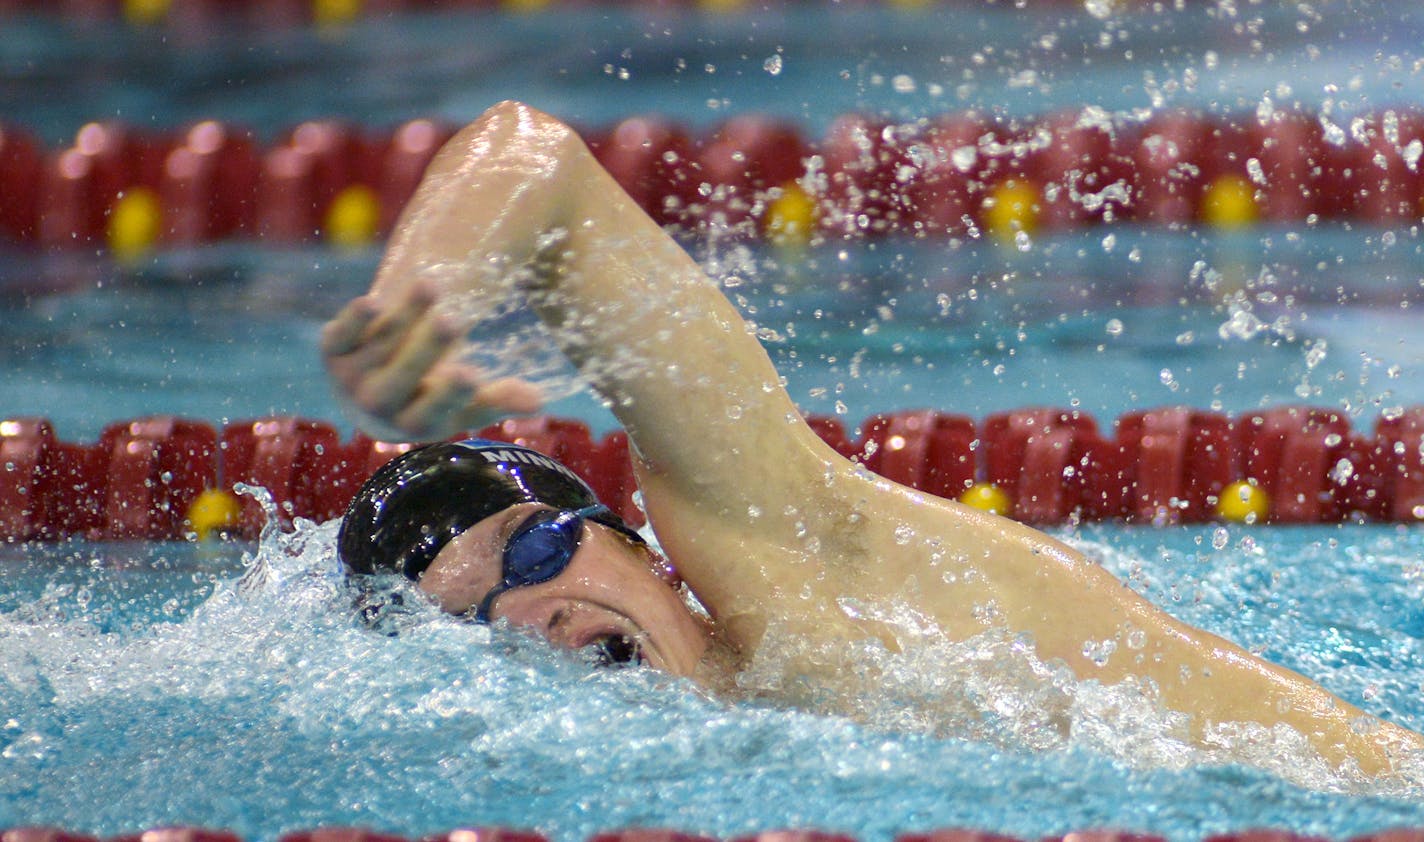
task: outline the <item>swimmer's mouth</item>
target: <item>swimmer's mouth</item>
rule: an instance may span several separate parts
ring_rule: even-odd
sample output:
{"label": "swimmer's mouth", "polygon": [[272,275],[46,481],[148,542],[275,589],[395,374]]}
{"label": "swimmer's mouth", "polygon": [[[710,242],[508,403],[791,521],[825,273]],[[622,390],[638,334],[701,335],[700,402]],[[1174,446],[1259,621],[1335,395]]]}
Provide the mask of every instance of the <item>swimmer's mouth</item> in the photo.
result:
{"label": "swimmer's mouth", "polygon": [[609,667],[642,664],[645,660],[641,645],[632,637],[622,634],[613,633],[597,638],[591,645],[597,664],[602,667]]}

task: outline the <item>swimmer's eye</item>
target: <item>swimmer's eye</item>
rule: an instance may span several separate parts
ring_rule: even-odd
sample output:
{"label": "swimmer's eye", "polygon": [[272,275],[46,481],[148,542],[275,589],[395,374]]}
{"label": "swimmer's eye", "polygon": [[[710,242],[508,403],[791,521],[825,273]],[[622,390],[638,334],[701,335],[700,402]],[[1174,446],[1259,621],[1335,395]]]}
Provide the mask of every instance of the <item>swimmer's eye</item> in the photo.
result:
{"label": "swimmer's eye", "polygon": [[598,639],[591,645],[596,653],[597,662],[599,666],[609,666],[631,664],[641,662],[642,657],[640,648],[636,641],[625,635],[611,634]]}

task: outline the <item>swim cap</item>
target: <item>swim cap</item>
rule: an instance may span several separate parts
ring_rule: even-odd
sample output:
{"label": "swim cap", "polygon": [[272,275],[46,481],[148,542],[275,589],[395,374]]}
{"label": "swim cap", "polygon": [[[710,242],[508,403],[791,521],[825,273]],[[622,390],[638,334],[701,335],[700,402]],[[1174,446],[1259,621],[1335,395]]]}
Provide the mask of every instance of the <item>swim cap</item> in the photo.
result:
{"label": "swim cap", "polygon": [[[591,487],[564,465],[527,447],[484,439],[426,445],[400,455],[377,470],[356,494],[343,520],[338,537],[338,556],[351,574],[399,573],[416,582],[448,542],[481,520],[519,503],[537,502],[559,509],[576,510],[599,503]],[[643,542],[618,516],[609,511],[588,518]]]}

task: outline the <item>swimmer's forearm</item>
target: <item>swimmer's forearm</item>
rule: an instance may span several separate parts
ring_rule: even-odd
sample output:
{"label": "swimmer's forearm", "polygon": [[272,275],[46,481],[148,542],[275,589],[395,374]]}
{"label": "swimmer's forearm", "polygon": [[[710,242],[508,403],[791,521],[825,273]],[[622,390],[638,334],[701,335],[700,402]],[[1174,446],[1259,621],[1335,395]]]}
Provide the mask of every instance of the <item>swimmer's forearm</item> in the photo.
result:
{"label": "swimmer's forearm", "polygon": [[1140,674],[1153,679],[1167,708],[1193,713],[1192,737],[1209,750],[1242,738],[1233,731],[1239,724],[1256,723],[1268,729],[1280,722],[1304,736],[1332,768],[1354,763],[1365,775],[1376,776],[1402,770],[1406,762],[1417,762],[1424,747],[1418,735],[1376,719],[1299,674],[1258,657],[1219,636],[1184,624],[1133,596],[1125,606],[1134,628],[1148,632],[1137,650],[1120,651],[1110,659],[1111,669],[1099,669],[1079,663],[1076,670],[1085,677],[1099,676],[1110,684]]}

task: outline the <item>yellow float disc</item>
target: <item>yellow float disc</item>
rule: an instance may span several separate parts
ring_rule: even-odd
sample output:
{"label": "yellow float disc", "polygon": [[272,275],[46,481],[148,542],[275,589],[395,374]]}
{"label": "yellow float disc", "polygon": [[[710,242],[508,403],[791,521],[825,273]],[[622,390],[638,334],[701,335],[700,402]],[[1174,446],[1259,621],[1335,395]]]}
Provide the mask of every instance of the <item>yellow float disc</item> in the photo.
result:
{"label": "yellow float disc", "polygon": [[780,195],[769,202],[763,221],[763,228],[767,237],[777,245],[801,246],[809,242],[817,221],[816,202],[798,183],[792,181],[780,187]]}
{"label": "yellow float disc", "polygon": [[209,488],[203,491],[194,499],[188,510],[186,520],[190,529],[200,541],[206,540],[214,535],[230,530],[237,525],[241,512],[241,504],[234,494],[222,490]]}
{"label": "yellow float disc", "polygon": [[985,482],[980,482],[972,485],[959,496],[959,502],[974,508],[1000,515],[1007,516],[1011,514],[1012,502],[1008,493],[993,483]]}
{"label": "yellow float disc", "polygon": [[1238,481],[1230,484],[1222,490],[1216,506],[1216,512],[1219,518],[1230,522],[1250,524],[1264,521],[1270,512],[1269,499],[1267,493],[1253,482],[1247,481]]}
{"label": "yellow float disc", "polygon": [[1040,191],[1031,183],[1018,180],[1008,180],[996,186],[984,202],[984,225],[990,235],[1002,240],[1012,240],[1018,232],[1033,233],[1037,226],[1040,209]]}
{"label": "yellow float disc", "polygon": [[697,6],[700,10],[713,13],[730,13],[738,11],[742,9],[747,5],[746,0],[697,0]]}
{"label": "yellow float disc", "polygon": [[318,25],[339,25],[348,23],[356,19],[361,14],[363,5],[362,0],[313,0],[312,7],[312,20]]}
{"label": "yellow float disc", "polygon": [[123,0],[122,11],[125,20],[131,24],[142,25],[154,24],[160,22],[166,18],[171,8],[171,0]]}
{"label": "yellow float disc", "polygon": [[109,248],[118,259],[126,261],[136,259],[149,251],[158,239],[162,225],[162,210],[160,200],[154,191],[141,187],[124,191],[116,200],[110,211],[106,235]]}
{"label": "yellow float disc", "polygon": [[354,184],[342,190],[334,197],[327,210],[322,229],[327,240],[339,246],[357,248],[368,245],[376,239],[380,221],[380,200],[373,189],[363,184]]}
{"label": "yellow float disc", "polygon": [[1204,194],[1201,214],[1204,222],[1214,227],[1225,228],[1239,228],[1254,224],[1260,215],[1254,186],[1245,178],[1235,175],[1223,175],[1212,181]]}

